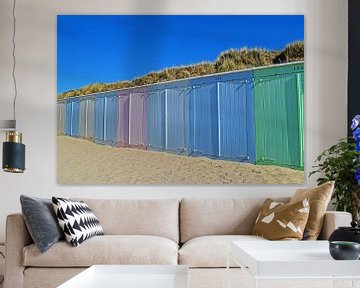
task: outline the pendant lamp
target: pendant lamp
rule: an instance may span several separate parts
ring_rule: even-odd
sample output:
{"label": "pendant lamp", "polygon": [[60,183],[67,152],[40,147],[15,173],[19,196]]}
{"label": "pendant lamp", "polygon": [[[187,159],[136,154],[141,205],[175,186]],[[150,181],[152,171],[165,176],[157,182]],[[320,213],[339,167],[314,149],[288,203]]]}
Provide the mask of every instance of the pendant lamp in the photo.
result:
{"label": "pendant lamp", "polygon": [[16,120],[16,109],[17,89],[16,76],[15,78],[16,62],[15,51],[16,19],[15,12],[16,4],[16,0],[13,0],[13,10],[12,8],[13,23],[12,48],[13,64],[12,75],[14,87],[13,112],[13,120],[4,120],[0,121],[0,130],[6,131],[6,139],[3,143],[2,167],[5,172],[16,173],[23,173],[25,169],[25,146],[22,142],[22,133],[17,131]]}

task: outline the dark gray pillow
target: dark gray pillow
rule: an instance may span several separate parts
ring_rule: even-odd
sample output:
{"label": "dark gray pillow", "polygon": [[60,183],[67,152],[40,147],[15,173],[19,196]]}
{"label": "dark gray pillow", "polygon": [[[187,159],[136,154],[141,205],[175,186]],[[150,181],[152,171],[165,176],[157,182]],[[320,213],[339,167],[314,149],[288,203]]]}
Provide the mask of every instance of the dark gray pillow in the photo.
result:
{"label": "dark gray pillow", "polygon": [[32,238],[34,242],[42,253],[46,251],[58,241],[64,238],[64,234],[58,223],[53,207],[51,199],[43,199],[25,196],[26,195],[20,195],[20,200],[23,216],[25,220],[26,225]]}

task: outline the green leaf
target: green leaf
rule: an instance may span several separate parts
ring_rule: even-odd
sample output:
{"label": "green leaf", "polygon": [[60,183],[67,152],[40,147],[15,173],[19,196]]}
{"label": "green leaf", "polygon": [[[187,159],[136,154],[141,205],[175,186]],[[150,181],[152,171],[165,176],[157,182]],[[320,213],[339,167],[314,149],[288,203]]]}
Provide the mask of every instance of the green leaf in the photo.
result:
{"label": "green leaf", "polygon": [[360,153],[355,150],[355,143],[348,143],[346,138],[340,140],[338,143],[326,149],[317,157],[315,161],[317,165],[312,166],[312,171],[309,172],[309,177],[317,175],[316,182],[320,185],[329,181],[335,181],[334,191],[332,197],[335,209],[339,211],[345,211],[352,212],[352,204],[351,193],[354,191],[360,191],[354,175],[357,170],[360,166],[360,160],[357,158]]}

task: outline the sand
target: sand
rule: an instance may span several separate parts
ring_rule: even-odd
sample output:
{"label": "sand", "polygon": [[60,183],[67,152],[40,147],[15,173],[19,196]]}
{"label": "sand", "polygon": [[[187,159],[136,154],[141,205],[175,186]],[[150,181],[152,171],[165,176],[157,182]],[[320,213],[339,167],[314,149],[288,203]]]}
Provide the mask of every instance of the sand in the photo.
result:
{"label": "sand", "polygon": [[304,172],[282,167],[256,165],[229,161],[209,159],[205,157],[191,157],[175,154],[130,148],[121,148],[99,145],[86,140],[72,138],[64,136],[58,136],[57,143],[58,156],[57,165],[58,184],[292,184],[304,182]]}

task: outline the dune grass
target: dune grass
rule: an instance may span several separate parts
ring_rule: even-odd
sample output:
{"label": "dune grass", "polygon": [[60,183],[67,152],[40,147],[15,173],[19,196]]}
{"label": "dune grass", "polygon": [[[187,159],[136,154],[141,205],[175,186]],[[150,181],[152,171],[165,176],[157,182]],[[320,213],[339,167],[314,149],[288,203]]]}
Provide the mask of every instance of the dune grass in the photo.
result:
{"label": "dune grass", "polygon": [[70,97],[79,96],[95,93],[144,85],[174,80],[200,76],[223,72],[238,70],[255,67],[265,66],[304,60],[304,45],[303,41],[297,41],[287,45],[282,51],[268,50],[256,48],[250,49],[246,48],[236,49],[231,49],[221,52],[214,62],[203,62],[187,66],[166,68],[160,71],[155,72],[151,72],[145,75],[129,81],[121,81],[109,83],[96,83],[87,85],[78,89],[65,92],[58,95],[58,99],[65,99]]}

